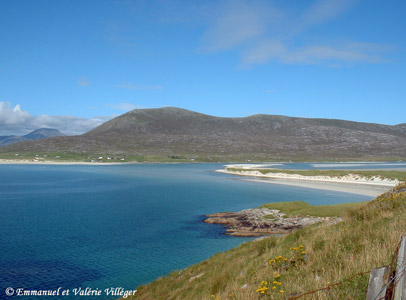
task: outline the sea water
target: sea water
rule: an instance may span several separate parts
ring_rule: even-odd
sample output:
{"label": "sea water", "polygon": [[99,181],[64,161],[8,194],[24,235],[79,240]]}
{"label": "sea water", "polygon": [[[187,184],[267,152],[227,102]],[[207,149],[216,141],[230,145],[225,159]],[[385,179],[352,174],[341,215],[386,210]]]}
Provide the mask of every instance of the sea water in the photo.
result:
{"label": "sea water", "polygon": [[[213,172],[224,167],[220,164],[145,164],[141,165],[86,166],[74,165],[0,165],[0,298],[5,298],[6,288],[36,290],[69,289],[72,297],[72,289],[85,288],[98,289],[121,288],[125,290],[132,290],[172,271],[181,269],[206,259],[218,252],[225,251],[251,239],[226,236],[223,226],[203,223],[204,215],[224,211],[238,211],[243,209],[257,207],[264,203],[286,201],[305,201],[313,205],[332,204],[369,200],[373,197],[338,192],[244,181],[234,176]],[[118,297],[102,295],[101,299]],[[283,168],[291,168],[286,163]]]}

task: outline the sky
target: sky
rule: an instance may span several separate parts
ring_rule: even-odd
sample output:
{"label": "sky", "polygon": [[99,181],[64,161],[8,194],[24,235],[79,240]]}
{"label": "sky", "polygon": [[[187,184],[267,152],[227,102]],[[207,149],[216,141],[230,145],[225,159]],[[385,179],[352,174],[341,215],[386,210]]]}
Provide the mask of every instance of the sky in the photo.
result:
{"label": "sky", "polygon": [[257,114],[268,114],[315,118],[330,118],[393,125],[406,122],[406,0],[236,0],[230,1],[130,0],[18,0],[2,0],[0,4],[0,135],[23,134],[41,127],[57,128],[67,134],[80,134],[132,109],[153,108],[173,106],[221,117],[241,117]]}

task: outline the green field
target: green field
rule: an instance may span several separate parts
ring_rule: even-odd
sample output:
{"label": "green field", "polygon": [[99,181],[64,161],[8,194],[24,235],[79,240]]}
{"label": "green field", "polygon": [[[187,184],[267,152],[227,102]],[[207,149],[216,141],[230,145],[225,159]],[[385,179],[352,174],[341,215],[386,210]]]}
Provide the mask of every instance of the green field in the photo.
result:
{"label": "green field", "polygon": [[293,216],[305,216],[332,217],[341,217],[345,216],[348,210],[358,208],[365,204],[367,202],[348,203],[332,205],[325,205],[315,206],[303,201],[296,201],[292,202],[286,202],[270,203],[259,206],[262,208],[277,209],[286,214],[288,217]]}
{"label": "green field", "polygon": [[[178,153],[163,155],[139,155],[132,153],[119,153],[121,154],[106,152],[91,153],[73,152],[27,152],[19,151],[17,157],[15,152],[5,152],[0,146],[0,159],[4,159],[21,160],[19,159],[30,160],[35,159],[36,155],[43,159],[45,154],[47,156],[46,160],[51,161],[88,162],[94,160],[98,160],[99,157],[103,157],[102,162],[112,162],[106,159],[107,157],[111,157],[113,161],[118,162],[124,157],[126,162],[210,162],[233,163],[250,163],[273,162],[281,162],[286,161],[286,157],[275,157],[267,155],[260,155],[256,154],[250,155],[221,155],[217,154],[197,153],[192,154]],[[347,161],[349,162],[357,160],[370,161],[397,161],[400,159],[396,157],[369,157],[353,159],[355,158],[342,158],[338,159],[332,158],[321,158],[314,160],[304,157],[303,158],[289,159],[290,162],[332,162]],[[59,155],[59,159],[55,157]]]}

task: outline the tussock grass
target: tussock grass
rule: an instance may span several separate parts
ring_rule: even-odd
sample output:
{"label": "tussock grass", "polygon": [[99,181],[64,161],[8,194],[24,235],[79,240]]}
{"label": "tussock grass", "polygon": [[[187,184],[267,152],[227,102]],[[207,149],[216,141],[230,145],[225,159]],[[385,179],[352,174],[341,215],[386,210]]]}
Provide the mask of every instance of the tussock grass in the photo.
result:
{"label": "tussock grass", "polygon": [[[331,289],[306,296],[300,299],[365,299],[369,274],[359,275],[338,286],[333,284],[349,278],[358,273],[367,272],[374,268],[389,264],[402,234],[406,232],[406,183],[397,187],[393,192],[382,195],[376,199],[348,212],[344,221],[335,225],[317,224],[294,232],[282,237],[268,237],[261,240],[245,243],[224,253],[220,253],[203,262],[180,271],[176,271],[147,285],[139,287],[136,296],[131,299],[177,299],[181,300],[220,299],[237,299],[241,300],[264,299],[282,299],[331,285]],[[284,267],[279,267],[274,264],[270,265],[268,261],[280,256],[291,259],[294,252],[290,248],[303,246],[305,253],[302,260]],[[278,294],[272,290],[275,272],[280,275],[277,281],[282,283],[276,292],[283,288],[284,293]],[[262,294],[256,291],[264,281],[268,281],[269,289]],[[200,274],[204,275],[191,281],[190,278]]]}
{"label": "tussock grass", "polygon": [[292,202],[281,202],[265,204],[259,207],[262,208],[277,209],[284,213],[288,216],[298,216],[296,215],[304,216],[308,215],[322,217],[342,217],[346,214],[349,209],[357,208],[365,204],[367,202],[346,203],[342,204],[330,205],[326,205],[314,206],[306,202],[302,201],[294,201]]}
{"label": "tussock grass", "polygon": [[406,171],[381,170],[316,170],[296,170],[274,169],[253,169],[231,168],[227,168],[228,171],[234,172],[253,171],[257,171],[265,175],[269,173],[275,173],[296,174],[306,176],[321,176],[340,177],[345,176],[350,174],[364,176],[362,177],[371,178],[377,176],[382,178],[393,179],[391,180],[397,179],[400,181],[406,181]]}

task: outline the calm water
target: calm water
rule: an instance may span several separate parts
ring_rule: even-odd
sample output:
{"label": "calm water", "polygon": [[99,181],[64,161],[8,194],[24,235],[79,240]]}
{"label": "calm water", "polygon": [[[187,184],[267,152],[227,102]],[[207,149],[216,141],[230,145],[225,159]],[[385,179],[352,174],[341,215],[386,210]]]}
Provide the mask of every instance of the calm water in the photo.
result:
{"label": "calm water", "polygon": [[[372,197],[352,194],[243,181],[231,176],[212,172],[223,167],[218,164],[184,164],[176,165],[67,166],[0,165],[0,298],[5,298],[5,287],[39,289],[90,287],[97,288],[121,287],[132,290],[137,286],[151,281],[176,269],[180,269],[203,260],[218,252],[230,249],[250,239],[225,236],[221,226],[202,223],[204,214],[225,211],[234,211],[258,206],[266,202],[293,201],[303,200],[315,205],[364,201]],[[312,165],[291,164],[282,166],[286,168],[312,168]]]}

